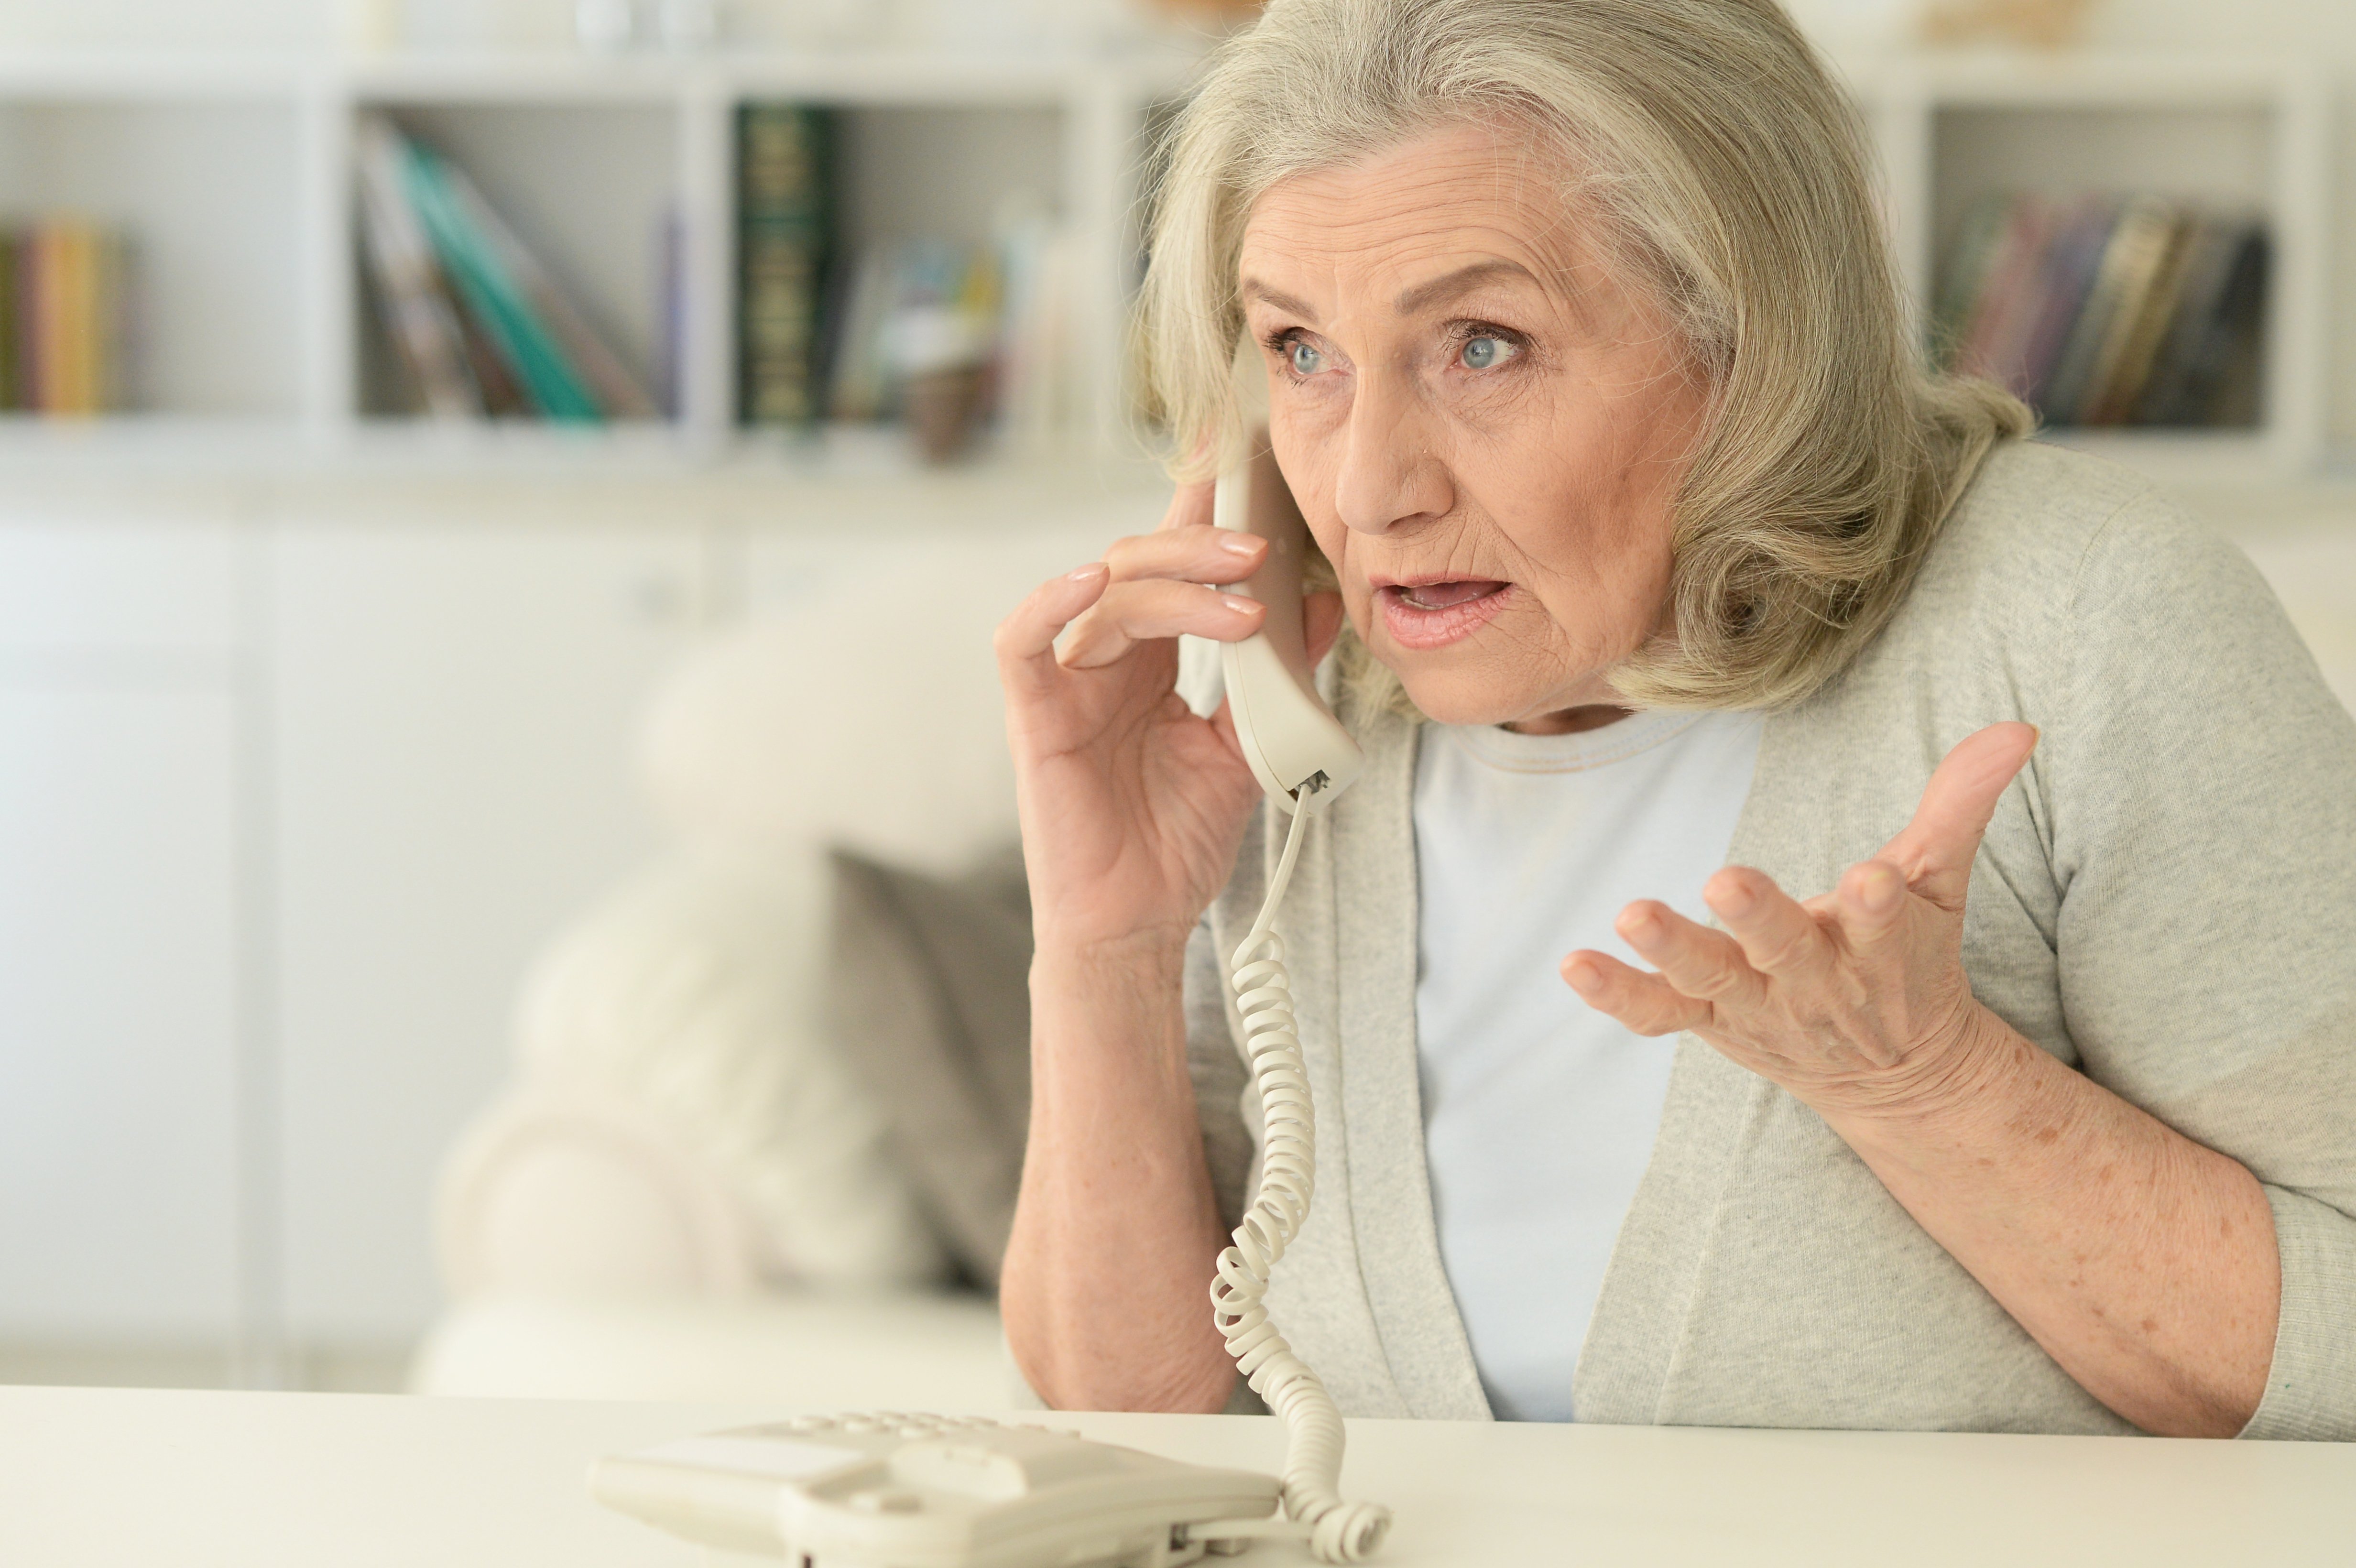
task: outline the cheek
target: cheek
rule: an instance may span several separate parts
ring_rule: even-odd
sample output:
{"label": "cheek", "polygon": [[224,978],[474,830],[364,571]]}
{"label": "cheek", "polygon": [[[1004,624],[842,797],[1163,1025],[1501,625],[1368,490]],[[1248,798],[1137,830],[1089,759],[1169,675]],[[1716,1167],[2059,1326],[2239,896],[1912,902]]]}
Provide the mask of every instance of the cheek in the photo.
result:
{"label": "cheek", "polygon": [[1498,516],[1531,519],[1531,528],[1508,529],[1534,563],[1551,578],[1594,591],[1655,595],[1666,585],[1673,553],[1676,506],[1683,466],[1680,455],[1688,417],[1684,396],[1610,397],[1591,388],[1558,402],[1540,436],[1499,467]]}
{"label": "cheek", "polygon": [[1341,446],[1340,432],[1333,421],[1317,417],[1317,411],[1298,407],[1300,400],[1277,396],[1269,411],[1270,444],[1290,486],[1307,515],[1311,504],[1329,500]]}
{"label": "cheek", "polygon": [[[1281,411],[1271,411],[1270,443],[1286,483],[1310,528],[1314,542],[1338,573],[1343,573],[1350,530],[1340,522],[1333,502],[1338,447],[1312,428],[1303,429],[1304,421]],[[1345,573],[1341,577],[1346,601],[1354,592]]]}
{"label": "cheek", "polygon": [[1673,515],[1670,508],[1635,492],[1627,475],[1612,470],[1574,469],[1558,468],[1550,484],[1529,485],[1512,500],[1515,509],[1502,514],[1523,521],[1503,529],[1510,547],[1526,561],[1526,584],[1536,603],[1531,609],[1551,623],[1575,661],[1611,661],[1627,656],[1652,634],[1665,599],[1673,556]]}

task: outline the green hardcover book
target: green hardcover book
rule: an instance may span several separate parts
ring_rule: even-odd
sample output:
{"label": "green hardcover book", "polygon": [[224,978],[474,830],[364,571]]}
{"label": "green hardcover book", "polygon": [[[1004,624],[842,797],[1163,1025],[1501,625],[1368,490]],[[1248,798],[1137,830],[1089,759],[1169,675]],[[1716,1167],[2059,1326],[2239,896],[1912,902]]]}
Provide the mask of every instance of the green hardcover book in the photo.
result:
{"label": "green hardcover book", "polygon": [[820,304],[831,258],[833,116],[825,111],[787,104],[749,104],[739,109],[737,129],[739,412],[745,424],[796,426],[809,424],[822,413],[824,370],[819,353]]}

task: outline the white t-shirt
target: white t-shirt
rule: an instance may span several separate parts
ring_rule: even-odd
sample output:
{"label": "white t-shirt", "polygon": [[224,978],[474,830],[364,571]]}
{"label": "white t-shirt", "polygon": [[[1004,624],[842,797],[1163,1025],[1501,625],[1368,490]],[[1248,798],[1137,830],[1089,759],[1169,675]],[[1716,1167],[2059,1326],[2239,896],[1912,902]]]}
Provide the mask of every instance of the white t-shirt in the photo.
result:
{"label": "white t-shirt", "polygon": [[1559,976],[1560,959],[1574,948],[1594,948],[1644,966],[1612,927],[1627,902],[1650,896],[1706,923],[1701,887],[1724,860],[1751,781],[1762,725],[1755,715],[1642,712],[1585,734],[1530,737],[1491,727],[1425,726],[1412,804],[1419,880],[1419,1052],[1428,1158],[1440,1252],[1492,1407],[1504,1419],[1572,1420],[1572,1373],[1620,1226],[1648,1161],[1661,1115],[1676,1037],[1646,1040],[1586,1006]]}

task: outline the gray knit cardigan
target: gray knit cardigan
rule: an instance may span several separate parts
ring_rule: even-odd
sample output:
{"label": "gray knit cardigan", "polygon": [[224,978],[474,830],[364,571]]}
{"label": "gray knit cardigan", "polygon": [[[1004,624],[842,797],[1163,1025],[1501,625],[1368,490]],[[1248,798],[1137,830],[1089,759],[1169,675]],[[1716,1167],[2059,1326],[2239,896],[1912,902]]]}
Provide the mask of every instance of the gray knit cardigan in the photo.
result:
{"label": "gray knit cardigan", "polygon": [[[2269,1195],[2283,1270],[2280,1322],[2266,1394],[2244,1436],[2356,1439],[2356,729],[2246,559],[2121,470],[2051,447],[2011,442],[1994,452],[1950,517],[1896,617],[1846,673],[1798,708],[1771,716],[1730,854],[1802,897],[1820,892],[1909,821],[1933,766],[1956,741],[1995,720],[2034,722],[2042,742],[1999,805],[1972,873],[1963,956],[1976,996],[2034,1043],[2188,1136],[2245,1164]],[[1573,1384],[1580,1418],[1607,1423],[2073,1433],[2132,1430],[2072,1380],[1911,1217],[1815,1112],[1689,1036],[1680,1040],[1655,1147],[1618,1239]],[[1312,828],[1281,918],[1319,1122],[1314,1211],[1269,1294],[1274,1317],[1351,1415],[1480,1419],[1490,1413],[1437,1243],[1418,1086],[1418,908],[1410,807],[1418,724],[1344,709],[1369,752],[1365,776]],[[1231,1221],[1253,1180],[1257,1118],[1220,964],[1259,906],[1276,846],[1264,811],[1195,942],[1187,976],[1190,1056],[1215,1186]],[[1529,962],[1551,967],[1561,955],[1535,935]]]}

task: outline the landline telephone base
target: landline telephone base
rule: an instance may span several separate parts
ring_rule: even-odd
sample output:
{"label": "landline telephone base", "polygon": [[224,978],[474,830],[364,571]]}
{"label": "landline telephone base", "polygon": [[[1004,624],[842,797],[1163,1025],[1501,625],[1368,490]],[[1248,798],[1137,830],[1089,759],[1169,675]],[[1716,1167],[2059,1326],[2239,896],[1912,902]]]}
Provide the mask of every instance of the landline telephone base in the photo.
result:
{"label": "landline telephone base", "polygon": [[1264,1474],[1190,1465],[1039,1425],[901,1413],[862,1413],[798,1419],[708,1435],[600,1461],[592,1473],[592,1492],[604,1504],[702,1545],[709,1568],[1169,1568],[1245,1551],[1255,1537],[1308,1532],[1277,1514],[1280,1483]]}

